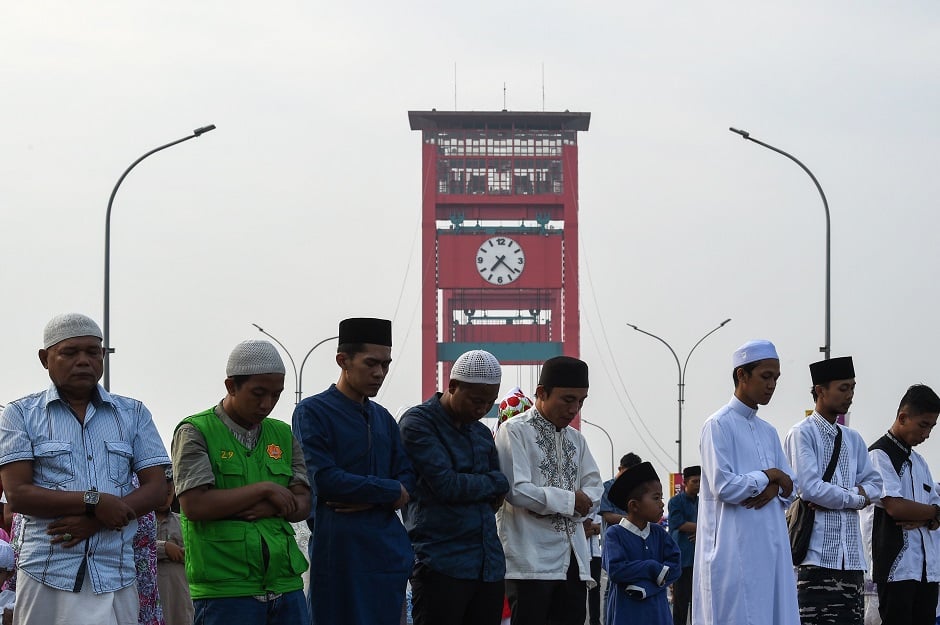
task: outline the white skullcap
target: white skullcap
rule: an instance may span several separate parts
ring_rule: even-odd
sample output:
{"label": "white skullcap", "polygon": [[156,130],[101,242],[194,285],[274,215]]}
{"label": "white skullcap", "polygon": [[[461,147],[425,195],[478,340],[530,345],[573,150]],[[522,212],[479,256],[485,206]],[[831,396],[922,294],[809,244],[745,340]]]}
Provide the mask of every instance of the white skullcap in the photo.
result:
{"label": "white skullcap", "polygon": [[779,360],[774,344],[766,340],[751,340],[740,347],[733,353],[733,370],[741,366],[765,359],[774,359]]}
{"label": "white skullcap", "polygon": [[489,352],[482,350],[471,350],[458,357],[451,370],[450,379],[473,384],[501,384],[501,367],[497,359]]}
{"label": "white skullcap", "polygon": [[14,571],[14,554],[11,546],[7,541],[0,540],[0,569],[10,571]]}
{"label": "white skullcap", "polygon": [[286,372],[284,364],[275,346],[266,340],[247,340],[238,344],[231,353],[228,359],[226,369],[226,376],[231,377],[243,375],[254,375],[274,373],[285,374]]}
{"label": "white skullcap", "polygon": [[89,336],[103,339],[103,334],[97,323],[87,316],[77,313],[65,313],[53,317],[46,325],[43,336],[43,348],[46,349],[60,342],[71,338]]}

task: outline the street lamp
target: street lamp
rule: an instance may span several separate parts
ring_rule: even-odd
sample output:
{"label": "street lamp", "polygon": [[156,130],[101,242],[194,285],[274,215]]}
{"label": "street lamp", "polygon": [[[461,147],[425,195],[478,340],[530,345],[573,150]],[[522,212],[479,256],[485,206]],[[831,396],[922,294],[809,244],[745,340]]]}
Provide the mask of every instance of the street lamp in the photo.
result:
{"label": "street lamp", "polygon": [[730,127],[729,130],[740,135],[746,140],[753,142],[788,158],[794,162],[809,175],[818,190],[824,206],[826,225],[825,263],[825,296],[824,315],[825,331],[824,346],[819,348],[824,355],[825,360],[830,359],[831,343],[831,292],[830,288],[831,278],[831,256],[830,213],[827,200],[824,192],[816,177],[803,163],[789,153],[754,138],[746,131]]}
{"label": "street lamp", "polygon": [[690,357],[697,347],[709,336],[730,322],[729,317],[707,333],[693,345],[688,354],[683,365],[680,365],[679,359],[676,353],[673,349],[665,340],[658,336],[642,329],[633,324],[626,324],[639,332],[647,335],[663,343],[669,350],[673,356],[677,365],[679,377],[678,386],[678,438],[676,442],[678,446],[678,472],[683,472],[682,455],[682,421],[684,398],[685,374]]}
{"label": "street lamp", "polygon": [[614,445],[611,437],[609,433],[606,429],[601,426],[582,417],[581,420],[582,422],[597,428],[603,432],[606,436],[610,444],[611,456],[611,476],[613,477],[615,474],[615,458]]}
{"label": "street lamp", "polygon": [[252,323],[259,331],[276,342],[287,355],[291,363],[295,379],[295,405],[300,403],[302,396],[302,380],[303,370],[308,358],[316,348],[329,341],[340,338],[337,336],[332,336],[318,342],[310,348],[303,360],[299,370],[296,366],[295,362],[287,348],[275,337],[266,331],[257,324]]}
{"label": "street lamp", "polygon": [[153,149],[145,153],[132,163],[123,173],[117,181],[111,193],[108,203],[106,215],[104,265],[104,305],[103,328],[103,343],[105,355],[103,366],[103,385],[106,390],[110,390],[110,356],[114,351],[109,342],[110,336],[110,238],[112,205],[116,194],[121,184],[133,168],[149,156],[155,153],[178,144],[200,136],[205,133],[215,129],[215,125],[211,124],[193,130],[192,134]]}

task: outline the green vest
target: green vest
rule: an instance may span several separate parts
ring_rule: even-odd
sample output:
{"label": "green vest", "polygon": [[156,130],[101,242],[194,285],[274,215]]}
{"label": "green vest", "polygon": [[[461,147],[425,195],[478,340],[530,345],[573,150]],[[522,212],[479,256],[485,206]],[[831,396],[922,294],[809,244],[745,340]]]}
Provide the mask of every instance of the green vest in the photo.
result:
{"label": "green vest", "polygon": [[[238,597],[262,595],[268,592],[283,593],[303,589],[302,573],[307,569],[307,562],[296,543],[292,526],[282,517],[274,517],[251,521],[228,519],[209,521],[191,521],[180,514],[185,550],[185,567],[192,599]],[[287,487],[292,477],[292,432],[287,424],[270,418],[262,421],[259,441],[253,450],[249,450],[237,440],[212,409],[182,420],[197,428],[204,437],[216,482],[214,488],[221,489],[236,488],[263,481],[269,481]]]}

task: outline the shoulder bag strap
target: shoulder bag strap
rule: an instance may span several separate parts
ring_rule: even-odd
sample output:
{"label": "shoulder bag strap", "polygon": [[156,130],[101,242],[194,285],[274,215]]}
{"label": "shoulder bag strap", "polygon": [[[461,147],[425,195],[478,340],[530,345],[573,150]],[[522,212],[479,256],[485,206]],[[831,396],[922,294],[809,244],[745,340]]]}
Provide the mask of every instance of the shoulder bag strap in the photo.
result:
{"label": "shoulder bag strap", "polygon": [[834,446],[832,455],[827,468],[822,478],[824,482],[828,482],[832,478],[837,463],[841,448],[842,436],[842,430],[837,424],[837,434],[835,438]]}

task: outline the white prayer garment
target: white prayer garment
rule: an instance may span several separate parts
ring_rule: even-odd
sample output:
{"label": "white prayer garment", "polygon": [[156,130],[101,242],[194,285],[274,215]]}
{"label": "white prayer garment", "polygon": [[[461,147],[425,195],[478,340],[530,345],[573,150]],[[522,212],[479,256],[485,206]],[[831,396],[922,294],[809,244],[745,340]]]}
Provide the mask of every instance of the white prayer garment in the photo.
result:
{"label": "white prayer garment", "polygon": [[734,397],[730,403],[711,416],[704,424],[701,437],[701,479],[693,579],[692,622],[696,625],[800,625],[795,578],[784,513],[792,498],[778,496],[760,509],[749,509],[742,503],[763,491],[770,482],[763,469],[776,468],[793,477],[793,472],[783,452],[778,434],[772,425],[757,417],[757,412]]}

